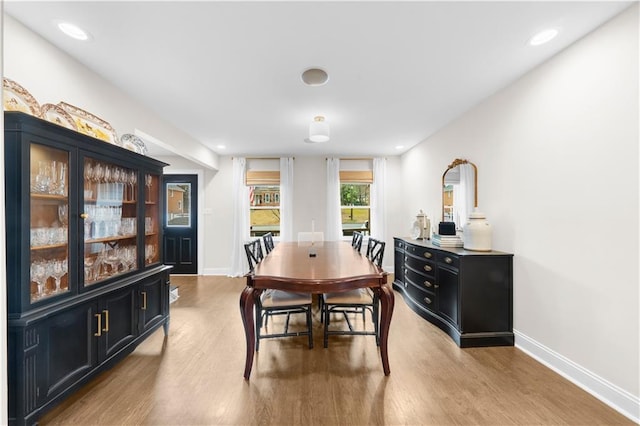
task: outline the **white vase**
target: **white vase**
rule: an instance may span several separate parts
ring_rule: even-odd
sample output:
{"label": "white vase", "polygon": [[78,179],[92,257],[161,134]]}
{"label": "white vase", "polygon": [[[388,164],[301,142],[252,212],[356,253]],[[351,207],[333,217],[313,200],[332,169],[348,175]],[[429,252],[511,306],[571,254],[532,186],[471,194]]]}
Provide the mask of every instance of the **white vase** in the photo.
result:
{"label": "white vase", "polygon": [[469,217],[463,228],[463,245],[464,249],[476,251],[491,251],[491,237],[492,233],[491,226],[487,221],[485,215],[476,207]]}

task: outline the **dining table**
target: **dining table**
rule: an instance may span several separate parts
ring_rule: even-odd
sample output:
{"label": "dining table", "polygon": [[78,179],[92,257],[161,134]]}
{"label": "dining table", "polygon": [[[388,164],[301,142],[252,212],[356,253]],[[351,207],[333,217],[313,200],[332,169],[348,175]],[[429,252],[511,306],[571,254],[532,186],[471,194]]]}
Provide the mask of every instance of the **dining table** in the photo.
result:
{"label": "dining table", "polygon": [[394,293],[387,285],[387,273],[368,259],[365,255],[354,249],[348,241],[323,241],[319,242],[279,242],[271,252],[246,275],[246,286],[240,297],[240,307],[246,338],[246,356],[244,378],[249,381],[255,350],[255,332],[254,305],[264,290],[273,289],[293,292],[317,294],[341,292],[362,288],[370,288],[378,297],[380,305],[380,319],[379,336],[380,354],[384,375],[390,374],[387,346],[389,330],[394,306]]}

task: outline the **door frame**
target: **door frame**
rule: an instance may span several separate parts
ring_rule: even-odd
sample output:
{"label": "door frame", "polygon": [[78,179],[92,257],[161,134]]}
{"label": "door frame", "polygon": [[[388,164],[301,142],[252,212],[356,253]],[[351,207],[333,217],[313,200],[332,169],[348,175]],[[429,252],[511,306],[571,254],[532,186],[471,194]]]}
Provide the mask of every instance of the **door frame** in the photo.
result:
{"label": "door frame", "polygon": [[197,175],[197,213],[196,213],[198,222],[197,231],[197,260],[198,264],[197,269],[197,275],[203,275],[204,251],[204,234],[202,216],[203,216],[204,190],[203,180],[204,176],[204,169],[173,169],[169,167],[165,170],[164,175]]}

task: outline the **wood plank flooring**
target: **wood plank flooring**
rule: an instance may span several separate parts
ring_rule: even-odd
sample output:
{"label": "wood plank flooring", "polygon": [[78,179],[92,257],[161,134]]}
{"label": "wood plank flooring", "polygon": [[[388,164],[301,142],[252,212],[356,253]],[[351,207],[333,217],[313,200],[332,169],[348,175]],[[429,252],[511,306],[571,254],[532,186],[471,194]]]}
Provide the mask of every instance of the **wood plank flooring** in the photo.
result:
{"label": "wood plank flooring", "polygon": [[224,277],[196,277],[172,276],[172,284],[179,286],[180,299],[171,306],[171,324],[168,338],[159,330],[122,362],[98,377],[40,420],[42,425],[380,425],[592,425],[635,424],[514,347],[460,349],[442,332],[413,313],[397,293],[389,340],[390,377],[384,376],[373,336],[331,336],[328,350],[322,347],[322,328],[317,310],[314,315],[314,349],[308,350],[306,337],[264,340],[256,357],[250,382],[243,379],[245,344],[238,303],[244,280]]}

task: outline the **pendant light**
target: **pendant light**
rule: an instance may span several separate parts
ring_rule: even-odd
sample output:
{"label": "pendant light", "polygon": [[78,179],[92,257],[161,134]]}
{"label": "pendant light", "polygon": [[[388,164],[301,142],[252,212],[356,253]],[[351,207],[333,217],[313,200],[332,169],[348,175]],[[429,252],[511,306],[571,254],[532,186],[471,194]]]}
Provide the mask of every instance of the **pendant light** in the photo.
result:
{"label": "pendant light", "polygon": [[327,142],[330,138],[329,125],[325,120],[324,116],[315,116],[313,122],[311,122],[309,129],[309,140],[316,143]]}

